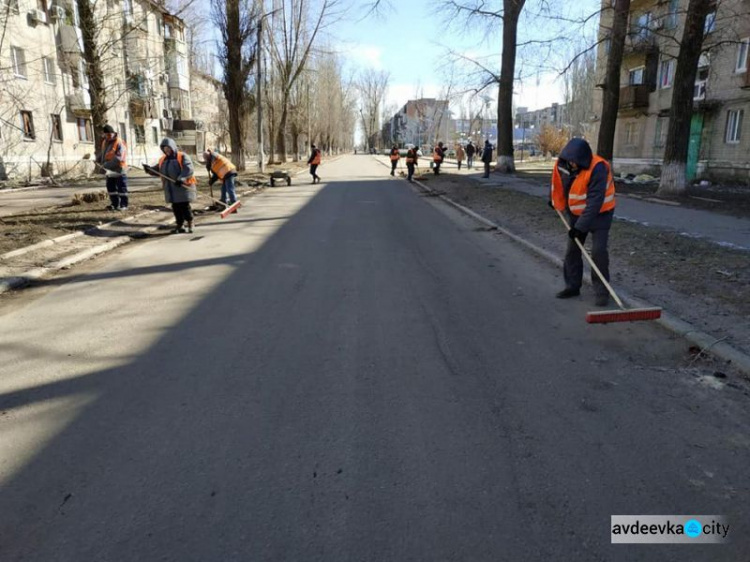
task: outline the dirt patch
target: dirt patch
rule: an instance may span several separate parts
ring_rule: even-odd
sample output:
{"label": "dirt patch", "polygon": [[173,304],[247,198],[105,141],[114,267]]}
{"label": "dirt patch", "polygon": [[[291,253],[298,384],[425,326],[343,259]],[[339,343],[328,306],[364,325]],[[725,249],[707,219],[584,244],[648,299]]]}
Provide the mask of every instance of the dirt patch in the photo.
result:
{"label": "dirt patch", "polygon": [[[631,294],[660,306],[746,352],[750,352],[750,256],[746,251],[723,248],[704,240],[686,238],[678,234],[617,220],[612,229],[610,246],[611,268],[615,288],[621,287]],[[540,246],[563,257],[567,237],[558,217],[550,210],[544,199],[506,188],[484,186],[467,177],[445,175],[429,178],[427,185]]]}

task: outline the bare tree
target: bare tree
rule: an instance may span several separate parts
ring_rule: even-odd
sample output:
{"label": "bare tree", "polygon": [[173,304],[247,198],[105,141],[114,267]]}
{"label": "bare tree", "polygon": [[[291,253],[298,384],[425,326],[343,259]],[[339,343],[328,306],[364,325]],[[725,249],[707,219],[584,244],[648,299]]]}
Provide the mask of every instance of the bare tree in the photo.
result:
{"label": "bare tree", "polygon": [[658,195],[682,195],[687,189],[686,170],[693,107],[694,87],[699,59],[703,43],[706,18],[713,4],[712,0],[690,0],[678,57],[672,92],[672,102],[669,114],[669,122]]}
{"label": "bare tree", "polygon": [[360,110],[363,128],[369,149],[375,148],[374,143],[378,132],[381,109],[384,103],[390,79],[390,74],[386,71],[380,71],[373,69],[367,69],[362,72],[357,81],[357,87],[360,97],[361,105]]}
{"label": "bare tree", "polygon": [[565,97],[566,115],[566,120],[570,127],[570,131],[573,136],[586,136],[588,123],[594,112],[594,91],[596,83],[596,53],[593,49],[586,50],[585,46],[580,46],[578,50],[581,55],[574,54],[563,75],[563,81]]}
{"label": "bare tree", "polygon": [[630,0],[617,0],[614,7],[612,26],[609,32],[605,28],[603,33],[608,34],[609,50],[607,58],[606,69],[603,88],[603,101],[597,145],[597,154],[611,162],[613,156],[617,117],[619,109],[620,77],[630,6]]}
{"label": "bare tree", "polygon": [[257,38],[256,31],[258,23],[257,4],[250,0],[212,0],[212,18],[221,35],[219,47],[219,59],[223,69],[223,87],[228,106],[229,118],[229,129],[233,160],[239,171],[245,170],[246,150],[246,117],[254,108],[253,100],[250,94],[250,84],[257,55]]}
{"label": "bare tree", "polygon": [[293,87],[308,64],[312,48],[320,32],[330,17],[334,15],[334,11],[338,4],[338,0],[322,0],[316,14],[311,18],[312,0],[278,0],[275,5],[278,14],[272,18],[270,49],[276,72],[276,77],[280,100],[278,129],[276,135],[276,150],[282,162],[286,162],[287,154],[286,137],[289,118],[289,105]]}

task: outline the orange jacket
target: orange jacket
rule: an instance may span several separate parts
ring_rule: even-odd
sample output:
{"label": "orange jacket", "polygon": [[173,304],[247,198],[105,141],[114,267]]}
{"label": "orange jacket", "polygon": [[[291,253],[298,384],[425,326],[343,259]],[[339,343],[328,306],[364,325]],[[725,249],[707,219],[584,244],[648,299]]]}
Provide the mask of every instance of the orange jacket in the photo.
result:
{"label": "orange jacket", "polygon": [[227,158],[217,153],[212,153],[212,157],[211,172],[217,176],[220,180],[224,180],[227,175],[231,173],[236,173],[236,168],[232,162]]}
{"label": "orange jacket", "polygon": [[567,201],[565,199],[563,184],[557,164],[554,166],[551,185],[551,200],[555,208],[560,211],[564,211],[567,205],[573,215],[580,216],[586,208],[587,193],[592,173],[598,163],[603,163],[607,170],[607,186],[604,201],[599,211],[600,214],[615,209],[615,185],[610,165],[607,161],[599,156],[594,155],[590,166],[586,169],[580,169],[571,186]]}

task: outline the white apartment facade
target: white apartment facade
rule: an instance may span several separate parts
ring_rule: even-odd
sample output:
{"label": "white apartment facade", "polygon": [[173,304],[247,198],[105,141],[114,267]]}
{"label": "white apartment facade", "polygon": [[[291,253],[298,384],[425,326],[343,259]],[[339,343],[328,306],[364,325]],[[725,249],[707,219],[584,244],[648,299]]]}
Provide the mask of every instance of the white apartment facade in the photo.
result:
{"label": "white apartment facade", "polygon": [[[0,179],[6,176],[12,179],[90,170],[93,165],[84,158],[87,153],[93,160],[96,140],[91,121],[91,104],[78,5],[75,0],[0,0],[0,30],[6,30],[0,48]],[[129,162],[135,165],[158,158],[160,140],[171,133],[181,121],[191,118],[190,77],[183,21],[167,12],[161,3],[151,0],[99,0],[93,4],[99,28],[98,43],[106,95],[107,121],[116,128],[129,147]]]}

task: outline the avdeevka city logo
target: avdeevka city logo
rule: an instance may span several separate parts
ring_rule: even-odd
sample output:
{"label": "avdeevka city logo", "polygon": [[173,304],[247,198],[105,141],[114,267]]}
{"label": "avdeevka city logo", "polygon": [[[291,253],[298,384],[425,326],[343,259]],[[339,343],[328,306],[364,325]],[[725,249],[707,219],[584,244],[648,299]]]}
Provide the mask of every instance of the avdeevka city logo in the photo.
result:
{"label": "avdeevka city logo", "polygon": [[700,522],[695,519],[691,519],[685,523],[684,527],[684,531],[686,535],[692,538],[699,537],[702,533],[702,526]]}

